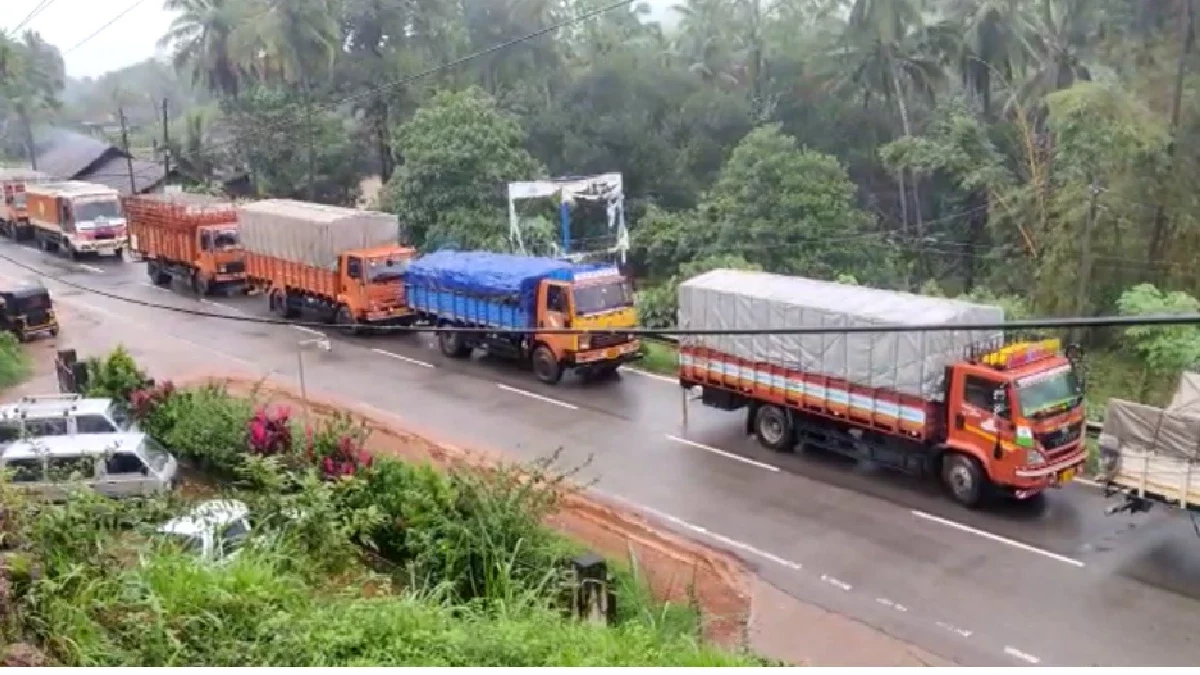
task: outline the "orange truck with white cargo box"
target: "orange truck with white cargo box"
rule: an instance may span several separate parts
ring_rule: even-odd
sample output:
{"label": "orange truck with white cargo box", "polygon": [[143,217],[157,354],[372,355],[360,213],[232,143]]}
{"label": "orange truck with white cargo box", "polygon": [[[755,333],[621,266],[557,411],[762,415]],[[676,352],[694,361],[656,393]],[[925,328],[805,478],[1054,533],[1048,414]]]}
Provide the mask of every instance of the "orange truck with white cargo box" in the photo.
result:
{"label": "orange truck with white cargo box", "polygon": [[[682,283],[679,290],[679,323],[683,330],[856,329],[861,332],[754,335],[697,335],[681,337],[679,379],[684,388],[700,387],[703,404],[726,410],[748,409],[747,432],[757,436],[763,447],[782,452],[817,449],[909,473],[939,476],[955,502],[974,508],[996,493],[1025,500],[1072,480],[1085,464],[1083,389],[1074,361],[1063,355],[1058,339],[1004,344],[1001,332],[955,330],[955,325],[993,325],[1003,323],[1003,309],[970,303],[757,272],[715,270]],[[905,332],[870,332],[871,327],[942,326],[946,329]]]}
{"label": "orange truck with white cargo box", "polygon": [[118,191],[107,186],[79,181],[26,184],[28,218],[33,230],[33,237],[42,251],[63,253],[74,260],[84,254],[111,255],[119,259],[128,241],[126,220],[121,205]]}
{"label": "orange truck with white cargo box", "polygon": [[214,290],[230,294],[245,287],[245,256],[238,238],[237,215],[234,205],[230,202],[206,195],[186,193],[129,195],[122,200],[129,223],[130,248],[145,260],[151,283],[161,286],[169,284],[173,279],[185,282],[195,293],[202,296]]}
{"label": "orange truck with white cargo box", "polygon": [[416,250],[400,245],[400,226],[395,215],[291,200],[272,199],[238,205],[239,231],[246,254],[246,269],[249,282],[265,291],[271,310],[286,318],[295,318],[306,312],[345,327],[347,333],[357,334],[372,326],[409,324],[414,315],[404,302],[403,275]]}
{"label": "orange truck with white cargo box", "polygon": [[26,189],[27,184],[45,182],[48,178],[47,174],[29,169],[21,168],[0,167],[0,234],[16,240],[27,239],[33,234],[28,219]]}

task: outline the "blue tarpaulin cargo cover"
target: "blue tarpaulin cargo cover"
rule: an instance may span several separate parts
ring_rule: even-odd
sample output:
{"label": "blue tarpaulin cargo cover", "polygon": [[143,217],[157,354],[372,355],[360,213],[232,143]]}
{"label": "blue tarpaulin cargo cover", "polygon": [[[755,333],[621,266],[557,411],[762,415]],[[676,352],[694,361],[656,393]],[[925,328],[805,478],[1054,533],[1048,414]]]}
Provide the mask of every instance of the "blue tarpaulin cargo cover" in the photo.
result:
{"label": "blue tarpaulin cargo cover", "polygon": [[481,325],[521,327],[531,326],[536,315],[535,308],[538,285],[544,278],[572,282],[575,265],[561,260],[476,251],[440,251],[415,259],[406,270],[406,300],[413,309],[442,317]]}

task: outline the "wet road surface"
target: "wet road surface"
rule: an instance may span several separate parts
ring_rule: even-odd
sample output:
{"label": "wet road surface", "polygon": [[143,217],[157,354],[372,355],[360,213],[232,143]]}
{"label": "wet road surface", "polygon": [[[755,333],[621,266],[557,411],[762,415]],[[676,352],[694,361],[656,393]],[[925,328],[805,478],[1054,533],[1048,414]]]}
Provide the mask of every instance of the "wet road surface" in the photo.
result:
{"label": "wet road surface", "polygon": [[741,555],[771,582],[792,595],[855,618],[966,665],[1193,665],[1200,661],[1200,540],[1185,517],[1162,510],[1139,516],[1105,516],[1103,494],[1080,483],[1051,493],[1041,509],[1013,503],[974,513],[953,505],[930,483],[860,470],[837,460],[770,453],[744,434],[744,416],[690,405],[686,430],[681,424],[681,389],[668,379],[627,371],[617,380],[586,385],[569,376],[557,387],[543,386],[514,364],[478,357],[466,363],[442,358],[429,335],[384,335],[348,339],[328,330],[246,323],[173,313],[75,289],[70,283],[139,301],[225,315],[269,317],[261,296],[203,300],[149,285],[143,265],[104,260],[73,263],[4,241],[0,248],[0,273],[8,278],[30,275],[14,261],[62,280],[44,279],[57,299],[143,336],[148,332],[169,335],[195,350],[196,365],[223,356],[260,371],[295,379],[299,344],[324,332],[335,342],[331,352],[304,351],[305,380],[310,389],[361,401],[464,444],[495,448],[525,460],[560,452],[561,468],[581,467],[600,492],[635,505],[669,526]]}

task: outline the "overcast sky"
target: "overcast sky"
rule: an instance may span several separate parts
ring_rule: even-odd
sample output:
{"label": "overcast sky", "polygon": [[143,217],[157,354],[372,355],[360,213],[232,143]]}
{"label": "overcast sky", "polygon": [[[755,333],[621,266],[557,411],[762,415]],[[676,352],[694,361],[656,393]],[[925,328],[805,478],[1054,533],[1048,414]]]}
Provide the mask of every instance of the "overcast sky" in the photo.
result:
{"label": "overcast sky", "polygon": [[[133,4],[137,0],[49,0],[49,4],[22,30],[30,28],[39,32],[45,40],[57,46],[63,51],[67,74],[75,78],[93,77],[140,61],[155,55],[157,41],[166,31],[173,17],[162,9],[162,0],[146,0],[77,48],[71,49]],[[42,0],[0,0],[0,28],[11,31]],[[651,0],[652,18],[661,19],[665,10],[675,4],[675,0]]]}

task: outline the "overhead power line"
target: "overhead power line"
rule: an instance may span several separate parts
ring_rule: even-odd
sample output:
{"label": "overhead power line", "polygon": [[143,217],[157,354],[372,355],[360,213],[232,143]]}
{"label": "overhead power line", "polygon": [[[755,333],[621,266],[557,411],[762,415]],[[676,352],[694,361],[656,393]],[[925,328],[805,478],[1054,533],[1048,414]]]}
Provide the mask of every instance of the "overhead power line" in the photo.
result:
{"label": "overhead power line", "polygon": [[11,35],[16,35],[19,31],[53,3],[56,0],[43,0],[38,4],[13,28],[7,32]]}
{"label": "overhead power line", "polygon": [[[889,333],[964,331],[982,331],[1148,326],[1200,325],[1200,313],[1172,315],[1134,316],[1110,316],[1067,318],[1048,318],[991,323],[934,324],[824,327],[779,327],[726,330],[670,328],[631,328],[600,330],[529,328],[486,328],[411,326],[372,326],[373,331],[397,333],[433,332],[438,333],[599,335],[674,336],[735,335],[750,336],[832,334]],[[4,255],[0,255],[0,259],[45,278],[78,290],[129,304],[191,316],[245,323],[332,329],[362,328],[354,325],[318,322],[298,322],[247,316],[236,316],[154,303],[93,288],[65,279]]]}
{"label": "overhead power line", "polygon": [[62,53],[65,56],[91,40],[114,24],[133,10],[145,2],[145,0],[137,0],[129,6],[95,31]]}

